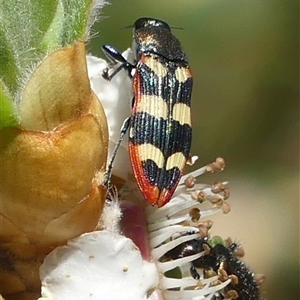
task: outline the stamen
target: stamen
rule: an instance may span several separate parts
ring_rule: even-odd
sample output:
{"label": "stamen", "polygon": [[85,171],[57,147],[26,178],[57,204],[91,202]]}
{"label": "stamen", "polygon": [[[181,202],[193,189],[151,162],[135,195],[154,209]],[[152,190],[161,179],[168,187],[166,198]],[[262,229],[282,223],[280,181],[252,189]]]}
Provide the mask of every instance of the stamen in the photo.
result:
{"label": "stamen", "polygon": [[234,290],[230,290],[226,292],[224,300],[233,300],[238,298],[238,293]]}
{"label": "stamen", "polygon": [[[171,241],[156,248],[152,250],[151,254],[154,259],[159,260],[163,255],[177,246],[187,241],[194,239],[199,238],[199,235],[197,234],[190,234],[192,235],[183,236]],[[198,257],[194,258],[195,259],[201,256],[200,254]],[[183,227],[184,229],[184,226],[180,226]]]}
{"label": "stamen", "polygon": [[195,184],[196,180],[195,177],[191,176],[190,176],[186,178],[184,182],[185,186],[188,188],[193,188]]}
{"label": "stamen", "polygon": [[232,274],[228,276],[230,277],[228,278],[230,278],[233,285],[237,285],[239,281],[238,277],[236,275]]}
{"label": "stamen", "polygon": [[207,237],[208,235],[208,231],[207,227],[204,227],[206,226],[200,224],[200,225],[197,226],[199,230],[199,234],[201,238]]}
{"label": "stamen", "polygon": [[[229,196],[229,190],[227,186],[227,182],[218,182],[211,186],[206,184],[196,183],[196,177],[207,172],[223,171],[226,162],[221,158],[217,158],[215,162],[182,177],[178,186],[170,202],[161,208],[147,207],[145,211],[147,216],[151,253],[151,257],[156,263],[157,268],[161,274],[173,269],[180,268],[183,277],[181,279],[171,278],[162,275],[160,282],[160,287],[164,299],[211,299],[217,291],[219,291],[232,281],[224,269],[220,269],[220,275],[213,272],[206,278],[199,280],[192,278],[191,270],[188,269],[192,262],[198,259],[202,256],[210,253],[211,249],[205,242],[202,246],[203,251],[195,252],[190,255],[185,255],[172,259],[166,254],[176,247],[194,240],[206,238],[213,223],[212,220],[200,221],[201,217],[206,217],[219,211],[228,212],[231,208],[225,201]],[[211,204],[213,208],[203,209],[203,202]],[[209,274],[208,270],[205,275]]]}
{"label": "stamen", "polygon": [[199,190],[195,191],[192,195],[192,198],[196,200],[200,203],[203,203],[205,201],[206,197],[206,196],[203,190]]}
{"label": "stamen", "polygon": [[[207,300],[212,299],[212,298],[215,294],[216,293],[230,283],[230,280],[227,281],[218,285],[212,286],[211,285],[215,279],[216,278],[208,278],[211,280],[206,282],[207,283],[204,288],[200,289],[186,290],[180,290],[176,291],[172,290],[167,290],[163,292],[163,296],[165,300],[172,300],[177,299],[188,300],[192,299],[197,300],[201,300],[205,299]],[[184,280],[182,279],[176,279],[181,282]],[[200,281],[203,283],[204,280]]]}
{"label": "stamen", "polygon": [[206,172],[211,173],[218,172],[216,171],[220,172],[224,170],[225,166],[225,162],[223,158],[219,157],[215,160],[216,161],[207,166],[206,171]]}
{"label": "stamen", "polygon": [[[190,226],[174,225],[172,226],[153,231],[149,233],[150,243],[150,247],[153,248],[157,247],[161,244],[167,240],[171,238],[173,239],[182,236],[186,232],[193,232],[197,233],[197,228]],[[171,247],[169,250],[172,249]],[[190,234],[189,237],[191,236]]]}
{"label": "stamen", "polygon": [[229,204],[226,202],[222,202],[221,209],[224,214],[228,214],[229,213],[231,209]]}
{"label": "stamen", "polygon": [[165,262],[158,262],[156,263],[158,270],[159,270],[163,273],[165,273],[167,271],[175,269],[176,267],[180,267],[186,264],[187,264],[193,260],[195,260],[202,256],[205,253],[203,252],[199,252],[199,253],[181,258],[178,259]]}
{"label": "stamen", "polygon": [[255,275],[254,277],[258,285],[261,285],[265,280],[266,276],[263,274],[255,274]]}
{"label": "stamen", "polygon": [[189,214],[191,218],[192,222],[200,221],[199,220],[201,215],[200,213],[200,209],[198,208],[192,208],[189,212]]}
{"label": "stamen", "polygon": [[224,200],[227,200],[228,199],[230,195],[230,191],[229,188],[228,188],[224,185],[228,183],[226,182],[216,182],[212,187],[212,192],[217,194],[218,193],[223,193],[224,197]]}

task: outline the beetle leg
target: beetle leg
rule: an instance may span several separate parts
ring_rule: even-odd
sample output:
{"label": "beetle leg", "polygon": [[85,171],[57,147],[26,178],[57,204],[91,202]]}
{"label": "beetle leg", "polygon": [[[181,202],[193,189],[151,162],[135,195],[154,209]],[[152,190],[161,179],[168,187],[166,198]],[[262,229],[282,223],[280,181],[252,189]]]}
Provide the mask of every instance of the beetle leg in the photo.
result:
{"label": "beetle leg", "polygon": [[129,62],[128,62],[116,48],[110,45],[102,45],[102,50],[109,60],[115,64],[120,63],[121,63],[109,76],[108,72],[108,68],[104,71],[102,76],[106,79],[110,81],[121,69],[125,69],[128,73],[129,77],[132,78],[132,70],[136,67]]}
{"label": "beetle leg", "polygon": [[197,280],[201,279],[200,278],[200,276],[196,269],[193,265],[191,265],[190,270],[190,272],[193,278]]}
{"label": "beetle leg", "polygon": [[107,170],[105,174],[103,185],[109,188],[111,176],[112,174],[112,168],[114,160],[116,156],[118,150],[123,139],[123,138],[127,131],[129,127],[131,117],[129,117],[124,120],[124,121],[121,128],[120,133],[119,139],[113,151],[110,161],[108,165]]}

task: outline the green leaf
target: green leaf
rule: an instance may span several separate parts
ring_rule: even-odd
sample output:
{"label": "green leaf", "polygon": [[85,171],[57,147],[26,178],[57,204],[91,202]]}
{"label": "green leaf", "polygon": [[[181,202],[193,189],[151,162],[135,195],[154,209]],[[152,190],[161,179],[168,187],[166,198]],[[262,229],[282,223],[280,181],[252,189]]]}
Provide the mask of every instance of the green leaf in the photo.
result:
{"label": "green leaf", "polygon": [[65,14],[63,36],[63,41],[65,45],[70,44],[79,39],[85,40],[87,37],[89,23],[89,19],[91,12],[91,7],[93,4],[93,0],[62,0],[63,5]]}
{"label": "green leaf", "polygon": [[90,23],[91,10],[95,4],[100,7],[104,1],[82,0],[41,0],[35,1],[13,0],[0,0],[0,66],[0,77],[9,89],[10,93],[14,96],[19,94],[19,83],[24,81],[28,76],[28,70],[32,71],[32,67],[38,63],[47,55],[54,50],[74,43],[79,40],[86,40]]}
{"label": "green leaf", "polygon": [[6,37],[4,33],[2,28],[0,28],[0,71],[1,77],[0,77],[3,82],[5,82],[8,89],[12,91],[16,90],[17,85],[17,81],[19,73],[19,69],[17,63],[12,46],[10,42]]}
{"label": "green leaf", "polygon": [[57,48],[57,46],[62,44],[63,29],[64,19],[64,8],[60,0],[59,2],[58,0],[54,16],[50,25],[45,33],[41,42],[41,46],[48,50],[48,52]]}
{"label": "green leaf", "polygon": [[35,66],[39,63],[48,55],[55,50],[75,43],[80,40],[87,41],[88,31],[95,8],[101,8],[104,4],[105,0],[35,0],[31,1],[17,0],[0,0],[0,77],[1,89],[1,124],[1,128],[5,126],[13,126],[18,124],[13,103],[18,103],[22,94],[23,83],[27,81],[29,74],[33,71]]}
{"label": "green leaf", "polygon": [[3,85],[0,81],[0,130],[4,128],[5,127],[11,127],[9,126],[16,127],[19,123],[18,118],[9,95],[4,91]]}

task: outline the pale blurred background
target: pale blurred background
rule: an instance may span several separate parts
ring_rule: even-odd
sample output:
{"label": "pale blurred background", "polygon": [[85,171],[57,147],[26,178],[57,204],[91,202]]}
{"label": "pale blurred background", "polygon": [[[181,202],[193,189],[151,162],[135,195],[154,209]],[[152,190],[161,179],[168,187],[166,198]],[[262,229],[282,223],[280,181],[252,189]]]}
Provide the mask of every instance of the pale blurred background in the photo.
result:
{"label": "pale blurred background", "polygon": [[103,56],[100,50],[101,44],[112,44],[122,51],[131,45],[131,29],[120,29],[131,24],[140,16],[149,16],[165,20],[172,26],[180,27],[184,30],[173,30],[174,34],[179,38],[189,58],[194,77],[194,83],[192,113],[194,129],[192,153],[200,156],[196,168],[211,161],[218,156],[224,157],[227,163],[226,172],[207,176],[202,180],[210,182],[220,179],[230,180],[231,195],[230,202],[233,211],[227,216],[220,215],[213,217],[214,224],[212,233],[224,236],[229,236],[242,243],[246,252],[245,260],[252,270],[266,275],[266,280],[262,287],[262,298],[271,300],[299,300],[299,158],[299,96],[298,1],[275,0],[271,1],[253,0],[249,1],[233,0],[155,0],[149,1],[135,0],[115,1],[103,9],[103,19],[96,28],[98,35],[89,47],[91,53]]}

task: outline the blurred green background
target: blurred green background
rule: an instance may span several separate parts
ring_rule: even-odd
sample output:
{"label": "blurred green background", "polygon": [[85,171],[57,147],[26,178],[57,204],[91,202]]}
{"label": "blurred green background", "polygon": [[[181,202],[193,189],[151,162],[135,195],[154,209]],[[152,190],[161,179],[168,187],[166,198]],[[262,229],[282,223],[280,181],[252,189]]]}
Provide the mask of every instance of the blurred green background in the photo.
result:
{"label": "blurred green background", "polygon": [[208,175],[203,180],[211,183],[217,179],[230,180],[231,196],[229,201],[232,209],[229,215],[219,215],[212,218],[214,222],[212,233],[230,237],[243,244],[246,253],[245,260],[254,272],[266,274],[266,280],[262,287],[262,299],[299,299],[299,158],[299,48],[298,1],[275,0],[271,1],[253,0],[249,1],[235,0],[155,0],[149,1],[135,0],[115,1],[102,10],[102,19],[95,27],[96,36],[89,45],[89,52],[103,57],[100,48],[102,44],[112,44],[122,51],[131,45],[131,30],[121,28],[131,24],[140,16],[149,16],[165,20],[172,26],[183,27],[184,30],[173,30],[174,34],[179,38],[189,58],[194,77],[194,87],[192,99],[193,137],[192,153],[201,157],[195,167],[211,162],[217,155],[225,158],[227,165],[226,171],[220,174]]}

